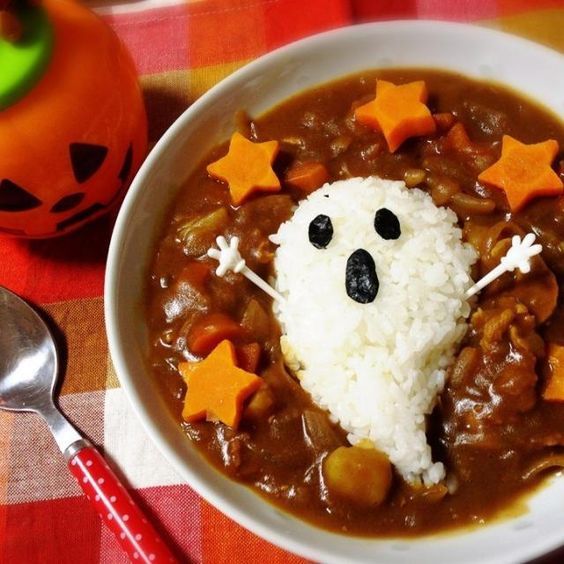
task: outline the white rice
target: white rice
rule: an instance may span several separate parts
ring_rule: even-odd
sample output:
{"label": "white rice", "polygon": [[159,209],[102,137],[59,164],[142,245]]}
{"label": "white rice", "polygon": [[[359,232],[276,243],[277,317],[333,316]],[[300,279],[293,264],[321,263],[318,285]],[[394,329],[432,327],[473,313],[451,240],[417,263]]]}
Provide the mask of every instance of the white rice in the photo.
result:
{"label": "white rice", "polygon": [[[404,183],[371,177],[352,179],[325,185],[300,203],[291,219],[282,225],[272,240],[279,245],[275,257],[276,287],[286,300],[274,309],[284,331],[281,342],[287,363],[296,373],[303,387],[323,409],[327,409],[346,431],[352,445],[366,438],[387,455],[404,478],[413,483],[435,484],[446,475],[442,464],[433,462],[426,436],[426,415],[431,412],[444,385],[446,369],[452,360],[455,347],[464,334],[470,309],[463,293],[472,283],[469,273],[476,256],[471,246],[462,242],[455,215],[451,210],[436,207],[424,191],[406,188]],[[378,294],[371,304],[359,304],[346,295],[345,270],[348,257],[360,247],[373,256],[380,285]],[[308,224],[319,214],[330,216],[334,230],[333,238],[326,249],[316,249],[308,240]],[[383,240],[374,229],[375,211],[385,207],[395,213],[401,224],[401,236],[396,240]]]}

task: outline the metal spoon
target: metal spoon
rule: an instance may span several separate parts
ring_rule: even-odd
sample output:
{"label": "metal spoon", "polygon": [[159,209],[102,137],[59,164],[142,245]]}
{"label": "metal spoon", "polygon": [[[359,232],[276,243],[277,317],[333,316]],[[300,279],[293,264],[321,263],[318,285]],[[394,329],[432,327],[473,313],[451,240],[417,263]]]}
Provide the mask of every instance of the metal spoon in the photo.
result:
{"label": "metal spoon", "polygon": [[35,412],[45,419],[72,472],[86,495],[110,529],[132,561],[150,562],[177,562],[174,557],[98,452],[65,418],[55,405],[53,396],[58,370],[58,361],[56,347],[52,336],[43,320],[28,304],[11,292],[0,286],[0,409]]}

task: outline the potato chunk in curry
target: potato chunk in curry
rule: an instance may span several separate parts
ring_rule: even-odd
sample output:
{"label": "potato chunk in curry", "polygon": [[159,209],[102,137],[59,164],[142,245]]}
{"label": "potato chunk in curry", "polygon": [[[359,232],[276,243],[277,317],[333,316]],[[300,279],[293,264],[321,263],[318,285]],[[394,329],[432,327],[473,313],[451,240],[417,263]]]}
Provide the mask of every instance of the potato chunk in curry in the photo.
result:
{"label": "potato chunk in curry", "polygon": [[358,446],[339,447],[324,460],[323,467],[323,473],[325,484],[330,492],[362,506],[373,506],[382,503],[389,492],[392,480],[392,471],[390,462],[384,454],[373,448],[365,448]]}

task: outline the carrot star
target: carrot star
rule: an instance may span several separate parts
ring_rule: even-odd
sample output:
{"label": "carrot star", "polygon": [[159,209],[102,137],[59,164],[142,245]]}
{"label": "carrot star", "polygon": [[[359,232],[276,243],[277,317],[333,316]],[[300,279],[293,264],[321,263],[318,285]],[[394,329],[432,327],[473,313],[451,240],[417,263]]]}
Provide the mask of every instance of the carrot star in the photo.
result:
{"label": "carrot star", "polygon": [[396,85],[384,80],[377,80],[376,87],[376,98],[372,101],[355,109],[355,117],[359,122],[382,132],[392,154],[407,138],[435,133],[436,124],[429,110],[425,104],[428,96],[425,81],[417,81],[401,85]]}
{"label": "carrot star", "polygon": [[224,340],[211,352],[207,358],[198,363],[179,363],[179,369],[188,386],[182,416],[185,421],[192,422],[204,419],[217,419],[236,430],[240,419],[244,400],[261,386],[262,378],[236,367],[235,348],[230,341]]}
{"label": "carrot star", "polygon": [[508,135],[503,135],[501,156],[499,160],[480,174],[478,179],[504,191],[506,195],[511,211],[516,212],[523,208],[530,200],[542,196],[553,196],[562,194],[564,187],[562,181],[551,167],[552,162],[559,151],[558,141],[551,140],[529,145],[522,143]]}
{"label": "carrot star", "polygon": [[214,178],[227,182],[233,203],[239,205],[256,191],[276,192],[281,189],[280,181],[272,169],[272,164],[279,150],[279,141],[269,141],[261,143],[253,143],[236,131],[232,136],[227,155],[207,166],[207,173]]}

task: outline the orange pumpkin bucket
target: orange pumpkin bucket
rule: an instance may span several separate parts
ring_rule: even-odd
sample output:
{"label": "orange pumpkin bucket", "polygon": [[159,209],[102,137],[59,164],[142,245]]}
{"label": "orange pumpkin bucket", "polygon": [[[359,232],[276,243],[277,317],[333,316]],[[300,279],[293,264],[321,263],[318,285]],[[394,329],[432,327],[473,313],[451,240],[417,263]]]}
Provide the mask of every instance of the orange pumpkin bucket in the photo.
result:
{"label": "orange pumpkin bucket", "polygon": [[45,0],[42,4],[19,7],[13,13],[22,25],[20,39],[0,38],[0,232],[23,237],[49,237],[64,234],[106,212],[121,199],[129,182],[145,157],[147,146],[146,116],[135,69],[131,58],[112,30],[94,14],[71,0]]}

